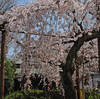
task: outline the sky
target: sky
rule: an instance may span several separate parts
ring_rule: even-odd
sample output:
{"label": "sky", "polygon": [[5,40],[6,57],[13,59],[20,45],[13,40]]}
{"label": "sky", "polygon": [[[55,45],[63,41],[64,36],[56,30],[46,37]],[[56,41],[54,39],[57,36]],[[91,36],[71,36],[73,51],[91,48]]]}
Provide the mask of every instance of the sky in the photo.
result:
{"label": "sky", "polygon": [[[14,0],[17,2],[14,4],[20,5],[24,5],[28,3],[28,2],[37,1],[35,0]],[[11,58],[14,54],[14,47],[13,49],[12,47],[8,49],[7,58]]]}
{"label": "sky", "polygon": [[[48,32],[51,31],[52,29],[54,29],[54,32],[58,31],[59,30],[60,32],[64,32],[62,28],[62,24],[64,24],[67,25],[67,21],[64,23],[64,19],[62,18],[58,22],[60,22],[61,25],[58,26],[58,25],[55,24],[56,22],[54,21],[54,17],[52,16],[52,19],[48,18],[48,25],[50,23],[54,25],[54,28],[51,27],[50,29],[50,26],[47,25],[47,27],[46,27],[46,32]],[[33,1],[33,2],[37,0],[16,0],[16,3],[17,5],[24,5],[27,4],[28,2],[32,2]],[[14,53],[13,53],[14,52],[14,45],[13,48],[9,48],[8,53],[7,53],[8,58],[13,56]],[[68,27],[65,28],[65,30],[68,30]],[[43,17],[45,21],[45,17]],[[87,27],[91,27],[91,25]],[[38,28],[36,27],[35,29]],[[90,15],[89,17],[91,17]],[[51,21],[51,20],[53,20]],[[47,19],[46,20],[47,20]],[[95,21],[95,20],[94,20]],[[57,23],[58,24],[58,23]],[[59,29],[60,29],[60,30]],[[36,38],[37,39],[37,38]]]}
{"label": "sky", "polygon": [[24,5],[29,2],[36,1],[34,0],[16,0],[16,4],[20,5]]}

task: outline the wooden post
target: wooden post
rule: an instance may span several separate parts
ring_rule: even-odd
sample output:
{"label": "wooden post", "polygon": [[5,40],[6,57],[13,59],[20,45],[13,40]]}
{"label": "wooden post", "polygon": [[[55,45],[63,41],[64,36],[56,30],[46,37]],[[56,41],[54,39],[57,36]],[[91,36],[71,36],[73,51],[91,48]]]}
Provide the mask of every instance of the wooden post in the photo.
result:
{"label": "wooden post", "polygon": [[85,57],[84,52],[84,47],[83,49],[83,53],[82,51],[83,59],[83,67],[82,80],[82,99],[85,99],[85,95],[84,84],[84,75],[85,71],[84,73],[84,67],[85,63],[84,62],[85,58],[84,55]]}
{"label": "wooden post", "polygon": [[4,99],[4,86],[5,72],[5,61],[6,47],[6,34],[7,34],[6,30],[6,26],[7,22],[4,22],[2,25],[2,29],[1,27],[2,31],[2,35],[1,46],[1,76],[0,81],[1,79],[1,83],[0,86],[1,84],[0,89],[1,94],[0,99]]}
{"label": "wooden post", "polygon": [[82,99],[85,99],[85,95],[84,84],[84,62],[83,64],[83,68],[82,81]]}
{"label": "wooden post", "polygon": [[77,88],[76,86],[77,90],[77,94],[76,92],[77,96],[77,99],[80,99],[80,84],[79,71],[79,67],[78,58],[79,57],[75,56],[75,60],[76,70],[76,84]]}
{"label": "wooden post", "polygon": [[77,99],[80,99],[80,85],[79,72],[79,67],[76,63],[76,78],[77,90]]}
{"label": "wooden post", "polygon": [[[100,22],[100,0],[96,0],[96,4],[97,10],[96,8],[97,12],[97,24],[99,24]],[[98,56],[99,58],[98,63],[99,73],[100,71],[100,36],[97,40],[98,44]]]}

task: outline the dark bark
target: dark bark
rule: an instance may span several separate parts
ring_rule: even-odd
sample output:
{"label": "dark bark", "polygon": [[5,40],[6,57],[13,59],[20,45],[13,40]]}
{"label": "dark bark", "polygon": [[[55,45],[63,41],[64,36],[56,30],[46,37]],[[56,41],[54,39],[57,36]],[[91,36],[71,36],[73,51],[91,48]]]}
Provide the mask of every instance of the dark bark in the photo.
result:
{"label": "dark bark", "polygon": [[[96,0],[97,13],[97,17],[96,15],[97,19],[97,24],[100,24],[100,1],[98,0]],[[98,39],[98,55],[99,59],[98,60],[98,65],[99,71],[100,73],[100,36]]]}
{"label": "dark bark", "polygon": [[[1,84],[0,85],[0,94],[1,92],[0,96],[1,98],[0,99],[4,99],[4,86],[5,72],[5,60],[6,46],[6,27],[5,26],[6,22],[5,22],[0,26],[1,32],[2,30],[2,35],[1,48],[1,66],[0,70],[1,68],[0,73],[0,78],[1,76],[0,81]],[[2,26],[2,27],[1,28],[1,26]]]}
{"label": "dark bark", "polygon": [[66,72],[65,75],[63,72],[62,77],[63,83],[62,81],[64,90],[65,94],[64,92],[65,96],[65,99],[76,99],[76,93],[73,85],[72,76],[70,72]]}
{"label": "dark bark", "polygon": [[75,42],[71,49],[70,50],[66,59],[66,64],[65,64],[61,66],[63,71],[61,75],[62,79],[62,81],[65,93],[65,99],[77,99],[76,96],[75,90],[73,85],[72,76],[74,72],[74,68],[72,64],[73,63],[73,59],[77,56],[77,52],[79,51],[81,47],[84,43],[85,42],[87,42],[93,39],[100,37],[100,33],[99,35],[100,29],[99,31],[93,30],[92,33],[92,35],[88,35],[88,33],[84,33],[84,35],[83,36],[78,38]]}
{"label": "dark bark", "polygon": [[77,98],[80,99],[80,85],[79,72],[79,66],[77,64],[76,69],[76,79],[77,91]]}
{"label": "dark bark", "polygon": [[98,58],[98,63],[99,73],[100,71],[100,38],[98,38],[98,54],[99,60]]}

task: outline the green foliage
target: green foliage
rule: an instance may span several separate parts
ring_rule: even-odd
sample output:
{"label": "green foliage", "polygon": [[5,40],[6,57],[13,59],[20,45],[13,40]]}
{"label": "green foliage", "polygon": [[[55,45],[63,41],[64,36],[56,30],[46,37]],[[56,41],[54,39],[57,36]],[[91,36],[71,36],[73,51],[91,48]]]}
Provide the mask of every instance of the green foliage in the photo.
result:
{"label": "green foliage", "polygon": [[[16,65],[14,64],[15,63],[8,59],[7,58],[5,59],[5,90],[6,90],[6,93],[5,94],[8,94],[8,92],[10,93],[13,90],[14,78],[15,78]],[[1,62],[1,59],[0,59],[0,62]],[[1,57],[0,57],[1,58]]]}
{"label": "green foliage", "polygon": [[93,90],[89,92],[89,94],[88,99],[100,99],[100,92],[96,91],[98,90],[93,89]]}
{"label": "green foliage", "polygon": [[15,64],[11,61],[7,59],[5,61],[5,87],[8,88],[9,93],[11,90],[12,90],[14,82],[15,74],[16,68]]}
{"label": "green foliage", "polygon": [[6,99],[24,99],[23,93],[19,92],[14,92],[16,93],[9,94],[9,95],[4,98]]}
{"label": "green foliage", "polygon": [[16,66],[15,65],[12,61],[6,59],[5,65],[6,63],[5,74],[5,78],[8,79],[10,80],[8,81],[13,81],[13,80],[15,77]]}
{"label": "green foliage", "polygon": [[[58,99],[59,98],[59,99],[63,99],[63,97],[58,94],[58,91],[53,91],[53,90],[48,92],[48,91],[43,91],[43,90],[23,90],[23,91],[17,91],[17,92],[15,92],[8,95],[8,96],[5,97],[5,99]],[[60,98],[61,97],[61,98]]]}

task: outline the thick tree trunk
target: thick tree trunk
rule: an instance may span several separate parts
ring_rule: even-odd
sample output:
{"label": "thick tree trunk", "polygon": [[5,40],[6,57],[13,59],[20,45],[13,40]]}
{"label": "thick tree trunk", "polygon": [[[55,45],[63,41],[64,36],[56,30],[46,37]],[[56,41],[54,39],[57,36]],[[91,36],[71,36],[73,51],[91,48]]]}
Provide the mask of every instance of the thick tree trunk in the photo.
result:
{"label": "thick tree trunk", "polygon": [[65,96],[65,99],[76,99],[76,93],[73,85],[72,76],[70,72],[66,72],[63,76],[62,74],[63,82],[63,86],[65,93],[64,92]]}
{"label": "thick tree trunk", "polygon": [[83,33],[85,34],[81,37],[80,37],[77,39],[72,47],[69,52],[66,59],[66,63],[61,65],[63,72],[61,74],[63,86],[65,93],[65,99],[77,99],[76,96],[75,90],[73,85],[72,76],[74,72],[74,68],[72,64],[73,63],[73,59],[77,56],[77,52],[79,51],[81,47],[84,43],[85,42],[87,42],[93,39],[100,37],[100,34],[99,33],[100,29],[99,31],[98,31],[93,30],[92,33],[94,34],[90,35],[86,34],[88,33]]}

